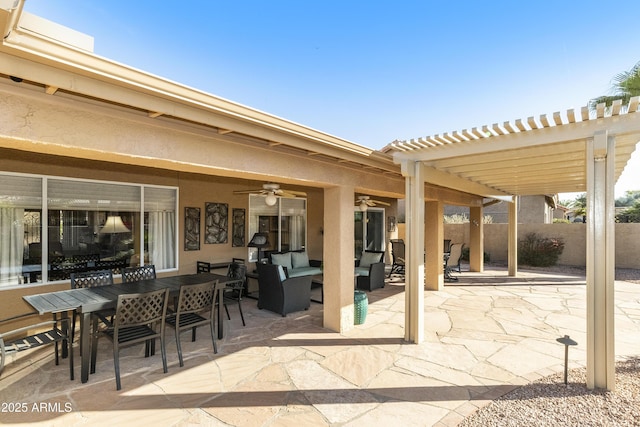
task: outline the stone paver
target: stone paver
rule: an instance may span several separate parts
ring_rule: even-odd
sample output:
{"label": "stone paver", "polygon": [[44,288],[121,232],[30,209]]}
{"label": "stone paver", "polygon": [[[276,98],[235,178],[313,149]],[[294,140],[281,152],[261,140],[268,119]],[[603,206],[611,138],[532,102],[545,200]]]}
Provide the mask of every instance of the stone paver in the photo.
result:
{"label": "stone paver", "polygon": [[[121,365],[123,389],[116,392],[109,342],[101,340],[97,371],[85,385],[78,382],[80,366],[76,366],[76,381],[69,381],[66,361],[55,367],[50,348],[27,354],[7,365],[0,379],[0,404],[25,403],[26,412],[4,412],[0,418],[2,424],[78,426],[84,425],[227,426],[367,426],[388,425],[453,427],[468,415],[515,387],[563,370],[564,348],[554,340],[568,333],[579,345],[570,349],[570,367],[583,366],[586,360],[586,287],[581,277],[524,271],[516,278],[509,278],[504,271],[488,270],[483,273],[462,272],[459,283],[447,285],[442,291],[425,291],[425,342],[417,345],[404,342],[404,285],[396,275],[385,288],[369,293],[369,314],[365,323],[341,335],[322,328],[322,305],[313,303],[308,311],[282,316],[255,308],[255,300],[247,299],[244,304],[247,327],[242,326],[237,311],[231,310],[232,320],[225,323],[225,338],[219,342],[219,354],[214,354],[206,330],[193,343],[185,333],[182,342],[186,366],[179,368],[173,335],[167,338],[169,373],[164,375],[159,354],[145,359],[141,348],[134,347],[123,350]],[[640,284],[616,281],[616,355],[640,355]]]}

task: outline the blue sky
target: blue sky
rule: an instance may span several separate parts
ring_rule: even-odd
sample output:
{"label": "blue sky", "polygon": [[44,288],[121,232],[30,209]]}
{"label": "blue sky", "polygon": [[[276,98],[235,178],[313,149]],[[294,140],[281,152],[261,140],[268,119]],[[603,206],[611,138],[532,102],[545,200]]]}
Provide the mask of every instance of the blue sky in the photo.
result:
{"label": "blue sky", "polygon": [[[377,150],[395,139],[408,139],[583,107],[591,97],[609,93],[611,78],[640,61],[637,37],[637,18],[640,14],[640,2],[623,0],[613,3],[598,1],[446,1],[274,0],[194,1],[172,2],[137,0],[27,0],[25,10],[95,37],[96,54],[151,73],[302,124]],[[616,198],[631,189],[640,189],[640,153],[636,153],[616,187]]]}

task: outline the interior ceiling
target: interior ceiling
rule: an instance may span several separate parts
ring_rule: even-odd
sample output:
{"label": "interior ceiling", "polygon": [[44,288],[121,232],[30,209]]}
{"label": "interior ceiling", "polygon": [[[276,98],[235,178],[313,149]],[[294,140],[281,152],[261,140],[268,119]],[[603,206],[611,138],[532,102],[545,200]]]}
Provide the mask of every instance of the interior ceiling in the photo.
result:
{"label": "interior ceiling", "polygon": [[458,132],[393,142],[382,150],[393,154],[397,163],[406,160],[421,161],[425,166],[425,181],[485,196],[532,195],[586,191],[587,172],[586,168],[587,144],[598,132],[607,132],[608,137],[615,137],[615,180],[619,178],[640,139],[640,115],[638,109],[640,97],[634,97],[626,110],[618,103],[609,109],[599,106],[596,112],[590,113],[584,106],[578,118],[573,110],[568,110],[566,114],[554,113],[552,120],[543,115],[537,120],[531,116],[526,122],[521,120]]}

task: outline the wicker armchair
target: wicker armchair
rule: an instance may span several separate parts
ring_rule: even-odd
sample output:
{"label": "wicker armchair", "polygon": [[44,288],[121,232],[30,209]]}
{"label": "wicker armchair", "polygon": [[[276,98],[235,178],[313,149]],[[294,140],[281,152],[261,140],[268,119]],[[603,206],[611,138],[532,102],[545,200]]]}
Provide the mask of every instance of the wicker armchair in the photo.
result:
{"label": "wicker armchair", "polygon": [[259,289],[258,304],[258,309],[266,309],[280,314],[284,317],[289,313],[302,310],[307,310],[310,306],[312,276],[303,276],[290,278],[286,278],[284,271],[281,265],[273,264],[267,264],[257,263]]}

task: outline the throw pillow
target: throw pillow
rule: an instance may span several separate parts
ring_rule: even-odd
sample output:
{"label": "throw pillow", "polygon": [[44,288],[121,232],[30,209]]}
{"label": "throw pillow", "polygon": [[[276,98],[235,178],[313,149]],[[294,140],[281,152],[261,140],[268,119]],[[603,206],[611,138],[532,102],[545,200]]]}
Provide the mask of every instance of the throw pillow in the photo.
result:
{"label": "throw pillow", "polygon": [[306,252],[292,252],[291,255],[292,267],[295,268],[310,267],[308,255]]}
{"label": "throw pillow", "polygon": [[290,252],[285,252],[287,253],[279,254],[272,254],[271,257],[272,264],[275,264],[280,265],[287,268],[288,269],[292,269],[291,254]]}
{"label": "throw pillow", "polygon": [[367,268],[372,264],[380,262],[381,255],[380,253],[370,252],[363,252],[362,256],[360,260],[359,267],[363,268]]}
{"label": "throw pillow", "polygon": [[287,277],[282,265],[277,265],[278,272],[280,279],[281,282],[284,282],[287,278]]}

